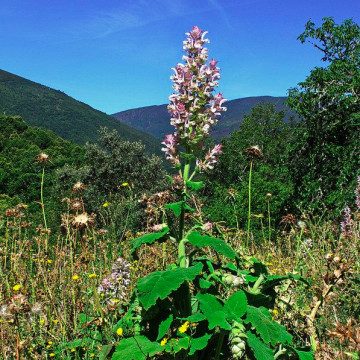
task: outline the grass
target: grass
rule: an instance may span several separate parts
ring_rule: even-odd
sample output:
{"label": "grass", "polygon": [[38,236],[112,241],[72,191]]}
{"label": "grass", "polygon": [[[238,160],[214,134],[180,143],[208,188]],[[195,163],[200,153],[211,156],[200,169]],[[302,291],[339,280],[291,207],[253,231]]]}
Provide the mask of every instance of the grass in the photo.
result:
{"label": "grass", "polygon": [[[114,203],[102,208],[104,216],[99,216],[97,226],[94,216],[86,213],[82,197],[80,205],[68,200],[68,211],[62,215],[61,232],[51,231],[45,226],[37,226],[29,223],[26,206],[19,204],[16,208],[7,210],[1,217],[0,248],[0,359],[97,359],[104,344],[115,345],[124,332],[130,333],[137,330],[131,323],[127,329],[122,321],[131,303],[131,294],[138,279],[158,269],[163,269],[170,263],[176,263],[176,250],[170,242],[153,246],[143,246],[136,261],[132,258],[129,243],[137,234],[123,222],[120,231],[121,237],[114,236],[115,227],[109,218],[109,207],[120,205]],[[272,315],[288,328],[299,342],[306,342],[313,347],[319,359],[351,359],[349,354],[360,350],[360,328],[358,319],[360,312],[360,301],[357,296],[360,289],[358,239],[356,234],[341,236],[339,224],[304,214],[299,222],[293,215],[285,217],[275,239],[265,241],[261,238],[246,247],[248,240],[248,231],[227,229],[223,224],[215,224],[212,231],[226,240],[245,257],[254,256],[265,263],[273,275],[289,273],[299,274],[308,280],[308,284],[289,282],[277,289],[279,296]],[[129,281],[121,296],[98,290],[99,285],[113,270],[113,264],[119,257],[129,264]],[[157,210],[160,215],[166,204],[162,199]],[[148,206],[157,206],[154,195]],[[154,213],[148,209],[149,224]],[[127,201],[136,201],[131,192]],[[101,228],[105,223],[109,228]]]}

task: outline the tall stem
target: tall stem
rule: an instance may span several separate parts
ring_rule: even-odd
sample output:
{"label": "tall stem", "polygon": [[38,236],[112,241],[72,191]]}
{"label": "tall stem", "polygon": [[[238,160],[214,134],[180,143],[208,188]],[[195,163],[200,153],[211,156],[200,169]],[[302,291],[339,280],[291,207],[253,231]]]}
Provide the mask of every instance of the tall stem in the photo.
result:
{"label": "tall stem", "polygon": [[47,252],[48,244],[48,231],[46,219],[44,203],[43,194],[43,189],[45,172],[45,168],[44,165],[42,171],[41,188],[41,204],[43,217],[45,229],[46,235],[46,242],[45,244],[46,250]]}
{"label": "tall stem", "polygon": [[270,246],[271,238],[271,222],[270,205],[270,199],[268,199],[268,242]]}
{"label": "tall stem", "polygon": [[251,220],[251,185],[252,175],[253,161],[251,158],[250,167],[249,177],[248,192],[248,218],[247,237],[247,249],[249,245],[250,232]]}
{"label": "tall stem", "polygon": [[182,207],[180,217],[179,229],[178,248],[178,258],[180,267],[186,267],[187,265],[185,249],[185,242],[183,238],[184,234],[185,218],[185,209],[186,193],[187,187],[186,183],[188,179],[190,167],[190,163],[187,159],[186,161],[183,174],[184,188],[181,198],[182,203]]}

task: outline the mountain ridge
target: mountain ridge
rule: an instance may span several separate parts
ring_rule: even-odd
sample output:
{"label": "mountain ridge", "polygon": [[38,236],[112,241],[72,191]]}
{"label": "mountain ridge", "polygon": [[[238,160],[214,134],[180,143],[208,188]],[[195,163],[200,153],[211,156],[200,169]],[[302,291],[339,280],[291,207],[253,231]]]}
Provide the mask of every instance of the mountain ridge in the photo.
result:
{"label": "mountain ridge", "polygon": [[[297,118],[296,113],[287,108],[285,104],[287,97],[261,96],[254,96],[230,100],[225,103],[227,110],[219,119],[218,123],[213,129],[211,134],[216,140],[220,140],[224,137],[229,136],[231,132],[237,130],[243,119],[245,114],[250,114],[252,108],[262,102],[266,104],[270,103],[274,104],[276,111],[285,110],[286,114],[285,119],[288,121],[292,116]],[[167,134],[173,133],[174,129],[170,122],[170,116],[167,110],[167,104],[161,105],[154,105],[121,111],[112,115],[121,122],[136,129],[142,130],[156,138],[162,139]]]}
{"label": "mountain ridge", "polygon": [[91,107],[91,106],[77,100],[67,95],[63,92],[0,69],[0,113],[4,113],[10,115],[19,115],[30,125],[44,128],[52,131],[63,138],[82,145],[88,141],[92,142],[96,142],[99,136],[98,131],[102,126],[117,130],[120,136],[126,140],[133,141],[142,141],[148,152],[161,155],[160,146],[160,142],[147,133],[135,129],[114,119],[113,117]]}

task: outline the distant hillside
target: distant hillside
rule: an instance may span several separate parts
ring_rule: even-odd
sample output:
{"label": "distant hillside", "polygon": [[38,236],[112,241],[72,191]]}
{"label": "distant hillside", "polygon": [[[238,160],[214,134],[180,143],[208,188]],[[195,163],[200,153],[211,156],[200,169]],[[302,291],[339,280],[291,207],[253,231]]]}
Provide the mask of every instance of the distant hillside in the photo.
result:
{"label": "distant hillside", "polygon": [[64,93],[31,81],[2,70],[0,70],[0,113],[10,115],[20,115],[28,124],[44,128],[51,130],[61,137],[79,144],[83,144],[87,141],[95,142],[98,138],[98,130],[101,126],[105,126],[111,129],[116,129],[122,138],[132,141],[136,141],[141,140],[145,145],[148,152],[160,154],[161,143],[148,134],[134,129],[118,121],[112,117],[70,97]]}
{"label": "distant hillside", "polygon": [[[237,130],[245,114],[249,114],[254,106],[262,102],[274,104],[277,111],[284,110],[288,110],[286,118],[296,114],[287,109],[284,103],[287,97],[258,96],[260,97],[251,97],[232,100],[226,103],[227,110],[219,121],[217,125],[213,130],[212,135],[215,139],[219,140],[223,137],[227,136],[232,132]],[[173,128],[168,121],[170,117],[167,111],[167,105],[161,105],[157,106],[151,106],[128,110],[117,113],[112,115],[122,123],[126,124],[136,129],[142,130],[151,135],[158,138],[163,138],[165,135],[173,132]]]}

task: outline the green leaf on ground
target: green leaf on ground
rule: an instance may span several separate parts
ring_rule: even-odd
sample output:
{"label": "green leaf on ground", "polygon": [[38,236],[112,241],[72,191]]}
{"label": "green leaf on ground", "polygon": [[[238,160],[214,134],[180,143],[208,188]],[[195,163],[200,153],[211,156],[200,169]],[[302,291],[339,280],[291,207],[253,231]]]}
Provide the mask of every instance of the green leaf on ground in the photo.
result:
{"label": "green leaf on ground", "polygon": [[173,320],[173,315],[171,314],[168,318],[160,323],[159,328],[157,340],[158,341],[164,337],[164,336],[167,332],[170,327]]}
{"label": "green leaf on ground", "polygon": [[287,332],[286,328],[275,321],[271,319],[271,315],[265,307],[261,307],[257,308],[252,306],[247,306],[247,316],[245,320],[245,324],[251,323],[254,327],[262,339],[266,344],[270,343],[275,347],[277,343],[288,344],[292,344],[292,338],[291,334]]}
{"label": "green leaf on ground", "polygon": [[143,244],[151,244],[158,240],[162,239],[169,231],[169,229],[167,226],[163,231],[156,233],[152,233],[144,235],[131,241],[131,246],[134,251],[136,249]]}
{"label": "green leaf on ground", "polygon": [[233,249],[227,244],[223,241],[223,240],[207,236],[203,236],[198,232],[192,232],[187,238],[190,243],[194,246],[200,247],[207,246],[211,247],[216,251],[221,254],[231,259],[236,259],[237,255]]}
{"label": "green leaf on ground", "polygon": [[206,334],[202,336],[197,338],[193,338],[191,339],[189,355],[193,355],[196,351],[204,349],[207,345],[209,340],[212,336],[211,334]]}
{"label": "green leaf on ground", "polygon": [[265,344],[255,335],[250,331],[249,330],[246,334],[248,338],[247,342],[251,349],[253,350],[255,358],[258,360],[274,360],[274,355],[272,350]]}
{"label": "green leaf on ground", "polygon": [[163,349],[159,344],[155,342],[151,342],[147,337],[143,336],[136,336],[132,338],[127,338],[120,341],[116,347],[115,353],[113,355],[111,360],[125,360],[123,359],[132,360],[146,360],[150,355],[150,357],[163,351]]}
{"label": "green leaf on ground", "polygon": [[202,271],[203,265],[199,263],[194,266],[187,268],[177,268],[173,270],[161,271],[154,272],[144,278],[139,279],[137,286],[139,300],[146,311],[147,310],[156,303],[157,299],[165,299],[173,291],[177,289],[186,281],[191,281],[195,279],[198,274]]}
{"label": "green leaf on ground", "polygon": [[242,291],[237,291],[229,297],[227,301],[224,306],[224,309],[227,314],[227,319],[231,321],[231,320],[235,320],[239,321],[240,318],[246,313],[247,307],[247,298],[244,292]]}
{"label": "green leaf on ground", "polygon": [[200,301],[200,309],[206,317],[208,321],[210,330],[218,326],[226,330],[231,330],[231,326],[226,320],[227,315],[225,311],[223,306],[215,296],[210,294],[199,294],[195,297]]}

